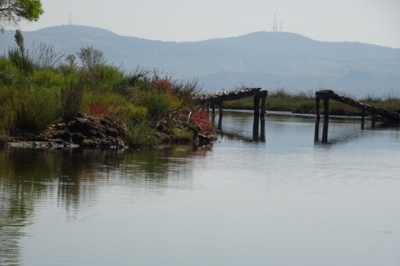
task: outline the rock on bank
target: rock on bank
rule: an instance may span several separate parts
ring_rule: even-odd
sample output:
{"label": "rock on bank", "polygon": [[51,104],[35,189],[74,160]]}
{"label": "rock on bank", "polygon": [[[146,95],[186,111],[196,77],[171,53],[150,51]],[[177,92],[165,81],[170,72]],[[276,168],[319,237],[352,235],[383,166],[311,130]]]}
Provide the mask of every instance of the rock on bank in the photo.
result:
{"label": "rock on bank", "polygon": [[123,140],[123,139],[127,134],[127,129],[123,123],[109,117],[100,118],[89,116],[85,114],[79,113],[75,118],[62,122],[51,125],[42,131],[34,132],[22,132],[10,138],[4,145],[5,147],[12,148],[73,148],[110,149],[120,149],[127,148]]}

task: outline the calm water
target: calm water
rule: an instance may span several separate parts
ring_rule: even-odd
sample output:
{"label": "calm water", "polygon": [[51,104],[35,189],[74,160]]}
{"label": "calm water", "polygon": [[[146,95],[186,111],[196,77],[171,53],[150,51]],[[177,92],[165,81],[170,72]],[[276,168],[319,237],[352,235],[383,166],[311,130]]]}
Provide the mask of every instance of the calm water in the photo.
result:
{"label": "calm water", "polygon": [[328,145],[314,143],[314,119],[268,115],[266,123],[266,142],[252,142],[252,116],[245,113],[226,113],[223,122],[224,135],[212,146],[194,150],[190,147],[181,146],[161,151],[46,151],[30,150],[0,151],[0,265],[230,265],[329,265],[400,266],[400,129],[391,127],[361,130],[359,120],[331,120]]}

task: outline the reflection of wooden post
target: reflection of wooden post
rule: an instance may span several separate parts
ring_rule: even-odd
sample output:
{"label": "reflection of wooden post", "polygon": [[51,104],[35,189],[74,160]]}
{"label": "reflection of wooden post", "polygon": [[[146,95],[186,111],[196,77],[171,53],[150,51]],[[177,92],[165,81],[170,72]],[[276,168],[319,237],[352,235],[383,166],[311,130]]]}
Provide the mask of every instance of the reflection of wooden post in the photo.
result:
{"label": "reflection of wooden post", "polygon": [[219,105],[219,115],[218,126],[218,130],[220,130],[221,132],[222,128],[222,124],[223,110],[223,102],[220,102]]}
{"label": "reflection of wooden post", "polygon": [[260,127],[261,125],[260,140],[261,142],[265,142],[266,138],[265,137],[265,119],[261,119],[260,124],[261,124]]}
{"label": "reflection of wooden post", "polygon": [[365,115],[365,109],[362,109],[362,113],[361,126],[362,131],[364,129]]}
{"label": "reflection of wooden post", "polygon": [[319,131],[320,115],[320,99],[317,95],[316,98],[316,117],[315,130],[314,141],[316,141],[316,143],[319,139]]}
{"label": "reflection of wooden post", "polygon": [[260,97],[259,95],[255,95],[254,98],[254,112],[253,129],[253,138],[256,137],[254,138],[258,139],[259,125],[260,109],[259,111],[260,105]]}
{"label": "reflection of wooden post", "polygon": [[374,128],[375,128],[376,118],[377,120],[376,115],[375,113],[372,113],[372,118],[371,127]]}
{"label": "reflection of wooden post", "polygon": [[329,99],[328,97],[324,97],[324,121],[323,130],[322,143],[327,143],[328,135],[329,116]]}

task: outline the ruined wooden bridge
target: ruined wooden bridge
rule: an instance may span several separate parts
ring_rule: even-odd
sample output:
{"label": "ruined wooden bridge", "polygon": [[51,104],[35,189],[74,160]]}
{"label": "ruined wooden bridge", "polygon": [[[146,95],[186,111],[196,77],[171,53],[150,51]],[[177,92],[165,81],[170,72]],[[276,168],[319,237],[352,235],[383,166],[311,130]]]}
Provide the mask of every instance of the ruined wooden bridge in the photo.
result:
{"label": "ruined wooden bridge", "polygon": [[364,129],[364,125],[366,112],[370,112],[372,119],[372,127],[374,127],[377,119],[377,115],[381,116],[384,119],[389,122],[400,122],[400,113],[390,111],[385,109],[379,108],[365,104],[350,98],[336,94],[331,90],[323,90],[315,92],[316,98],[316,116],[315,137],[315,141],[319,141],[319,133],[320,111],[320,100],[323,99],[324,113],[324,119],[322,141],[323,143],[327,143],[328,136],[329,114],[329,101],[330,99],[358,108],[362,110],[361,123],[361,129]]}
{"label": "ruined wooden bridge", "polygon": [[[218,130],[222,130],[223,104],[224,101],[228,101],[237,100],[246,97],[254,97],[254,110],[253,133],[253,140],[265,140],[265,124],[266,102],[268,91],[260,88],[246,88],[236,90],[224,91],[208,94],[202,94],[196,95],[196,99],[201,103],[207,105],[207,112],[210,113],[210,107],[211,109],[212,119],[215,120],[215,110],[217,105],[219,109],[219,113]],[[323,144],[328,142],[329,108],[329,100],[331,99],[358,108],[362,110],[361,123],[361,128],[364,129],[364,124],[366,112],[370,112],[372,119],[372,127],[374,127],[377,116],[379,116],[389,122],[400,123],[400,113],[394,112],[384,109],[368,105],[347,97],[339,95],[330,90],[320,90],[315,93],[316,97],[316,110],[315,141],[319,141],[319,126],[321,114],[320,113],[320,100],[323,99],[324,115],[324,119],[322,140]],[[261,125],[261,134],[259,135],[260,123]]]}
{"label": "ruined wooden bridge", "polygon": [[[196,98],[199,102],[207,104],[207,112],[210,113],[210,107],[212,110],[212,119],[214,122],[215,116],[215,110],[217,105],[219,109],[218,130],[222,130],[223,104],[224,101],[229,101],[236,100],[247,97],[254,97],[254,110],[253,133],[253,138],[257,140],[265,140],[265,124],[266,102],[266,98],[268,94],[268,90],[263,90],[260,88],[246,88],[240,89],[227,91],[223,91],[210,94],[205,94],[197,95]],[[261,131],[259,137],[259,126],[261,126]],[[261,105],[259,104],[261,99]]]}

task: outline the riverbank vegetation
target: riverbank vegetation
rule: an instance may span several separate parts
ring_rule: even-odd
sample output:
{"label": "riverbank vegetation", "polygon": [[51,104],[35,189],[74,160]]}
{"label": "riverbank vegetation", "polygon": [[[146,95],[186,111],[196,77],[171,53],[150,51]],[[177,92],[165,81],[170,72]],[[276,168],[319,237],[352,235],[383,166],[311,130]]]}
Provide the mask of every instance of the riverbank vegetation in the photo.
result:
{"label": "riverbank vegetation", "polygon": [[[138,68],[129,74],[117,67],[107,64],[101,52],[92,46],[84,47],[74,54],[64,55],[57,52],[52,45],[41,44],[31,50],[25,48],[24,39],[20,31],[16,31],[15,37],[16,47],[10,48],[7,54],[0,57],[0,144],[21,132],[38,132],[52,124],[73,119],[80,113],[99,118],[110,117],[124,124],[128,133],[123,137],[127,145],[139,147],[161,145],[163,141],[176,142],[190,142],[200,133],[210,135],[213,131],[208,114],[204,111],[195,112],[198,107],[194,97],[199,91],[196,82],[185,82],[174,79],[155,70],[151,71]],[[270,92],[267,98],[267,109],[273,111],[287,111],[295,113],[315,113],[315,97],[313,92],[292,94],[281,88]],[[390,96],[385,99],[369,97],[360,101],[366,104],[394,111],[399,111],[400,100]],[[337,115],[361,115],[361,110],[332,100],[329,113]],[[253,109],[253,97],[223,103],[226,109]]]}
{"label": "riverbank vegetation", "polygon": [[[284,89],[279,89],[269,92],[267,99],[267,110],[274,111],[286,111],[296,113],[315,114],[315,108],[316,102],[314,92],[307,92],[309,93],[301,92],[296,94],[290,93]],[[389,96],[384,99],[376,97],[367,97],[363,99],[357,99],[362,103],[380,108],[386,109],[392,111],[400,111],[400,99],[389,95]],[[353,107],[336,101],[330,101],[330,114],[337,115],[341,115],[358,116],[362,114],[362,111],[358,108]],[[224,108],[231,109],[253,110],[253,97],[249,97],[238,100],[226,102],[224,104]],[[323,106],[321,103],[321,112],[323,112]]]}
{"label": "riverbank vegetation", "polygon": [[193,130],[175,127],[171,121],[167,120],[167,113],[176,117],[181,115],[188,119],[188,113],[182,114],[181,107],[192,112],[196,110],[196,103],[193,99],[194,95],[199,92],[196,82],[184,82],[176,80],[155,70],[151,71],[137,68],[133,73],[127,74],[119,68],[111,65],[107,65],[102,52],[90,46],[81,49],[75,54],[65,56],[55,51],[52,45],[41,44],[32,50],[26,50],[21,32],[17,31],[15,35],[16,47],[10,49],[7,55],[0,56],[0,142],[22,131],[39,131],[56,122],[71,119],[81,112],[99,118],[108,116],[122,121],[126,126],[129,133],[125,140],[131,146],[156,146],[160,141],[157,137],[157,124],[161,119],[170,127],[170,131],[175,134],[177,141],[189,141],[193,136]]}

